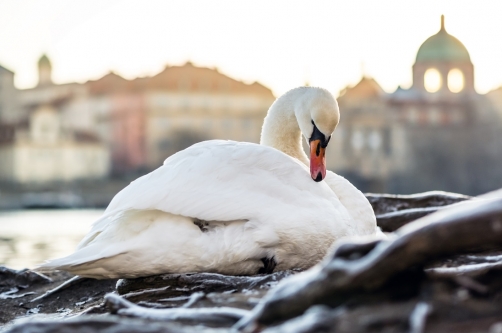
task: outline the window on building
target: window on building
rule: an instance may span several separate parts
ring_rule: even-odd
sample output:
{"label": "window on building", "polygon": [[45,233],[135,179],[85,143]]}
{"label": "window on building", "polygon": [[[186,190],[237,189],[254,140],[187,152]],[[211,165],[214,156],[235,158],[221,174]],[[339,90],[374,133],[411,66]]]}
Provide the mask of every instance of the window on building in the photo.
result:
{"label": "window on building", "polygon": [[454,109],[450,110],[450,117],[451,123],[457,125],[462,123],[464,118],[462,113],[461,110],[457,109]]}
{"label": "window on building", "polygon": [[[347,127],[345,131],[345,136],[342,142],[343,142],[343,153],[347,156],[349,156],[351,153],[352,152],[351,145],[352,129],[349,127]],[[337,132],[336,130],[335,133]]]}
{"label": "window on building", "polygon": [[159,103],[162,108],[167,109],[169,108],[170,100],[169,102],[169,97],[165,95],[161,95],[160,97],[159,95]]}
{"label": "window on building", "polygon": [[253,121],[249,118],[242,118],[241,121],[242,125],[242,129],[245,130],[245,131],[250,129],[251,127],[251,123]]}
{"label": "window on building", "polygon": [[441,119],[441,110],[435,107],[431,107],[428,112],[429,119],[429,123],[433,125],[437,125],[440,123]]}
{"label": "window on building", "polygon": [[190,100],[188,98],[184,98],[181,103],[182,107],[181,107],[183,112],[185,113],[189,111],[191,106]]}
{"label": "window on building", "polygon": [[424,86],[427,92],[433,93],[436,92],[440,90],[442,85],[442,80],[440,72],[436,69],[434,68],[430,68],[425,72],[424,77]]}
{"label": "window on building", "polygon": [[411,124],[415,124],[418,123],[420,116],[420,110],[416,107],[414,106],[410,106],[407,111],[408,120]]}
{"label": "window on building", "polygon": [[448,87],[450,91],[454,93],[458,93],[462,91],[464,87],[464,76],[461,70],[460,70],[456,68],[451,70],[450,70],[448,74]]}
{"label": "window on building", "polygon": [[207,132],[211,132],[212,130],[213,125],[212,122],[212,118],[205,118],[204,123],[204,130]]}
{"label": "window on building", "polygon": [[205,91],[209,91],[211,87],[211,82],[209,78],[205,77],[199,81],[199,86],[200,90]]}
{"label": "window on building", "polygon": [[370,148],[374,151],[378,151],[381,146],[382,142],[382,138],[380,133],[379,130],[375,129],[370,133],[370,134],[368,137],[368,144]]}
{"label": "window on building", "polygon": [[178,82],[178,86],[179,90],[183,90],[184,91],[189,90],[190,86],[191,83],[189,78],[185,76],[183,76]]}
{"label": "window on building", "polygon": [[228,99],[226,98],[225,98],[221,101],[220,108],[220,113],[224,115],[228,115],[229,113],[229,108],[230,110],[229,104],[230,104]]}
{"label": "window on building", "polygon": [[201,107],[202,111],[206,112],[207,111],[210,109],[210,102],[207,97],[203,97],[205,98],[202,98],[201,103]]}
{"label": "window on building", "polygon": [[224,139],[230,139],[234,137],[232,137],[233,127],[232,120],[228,118],[224,118],[224,119],[221,124],[222,124],[222,133]]}
{"label": "window on building", "polygon": [[364,135],[362,131],[360,130],[354,130],[352,133],[351,143],[354,150],[359,151],[364,147]]}
{"label": "window on building", "polygon": [[392,144],[391,140],[392,140],[390,128],[386,128],[382,130],[383,136],[383,147],[384,151],[387,156],[390,156],[392,152]]}

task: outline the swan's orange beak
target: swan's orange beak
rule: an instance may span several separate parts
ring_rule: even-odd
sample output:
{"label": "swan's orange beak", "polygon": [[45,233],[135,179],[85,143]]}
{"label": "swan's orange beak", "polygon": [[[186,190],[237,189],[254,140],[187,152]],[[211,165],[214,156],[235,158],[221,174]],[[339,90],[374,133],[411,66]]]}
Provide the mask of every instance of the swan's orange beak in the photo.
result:
{"label": "swan's orange beak", "polygon": [[310,141],[310,168],[311,176],[314,181],[319,182],[325,178],[326,174],[325,147],[322,147],[321,140],[318,139]]}

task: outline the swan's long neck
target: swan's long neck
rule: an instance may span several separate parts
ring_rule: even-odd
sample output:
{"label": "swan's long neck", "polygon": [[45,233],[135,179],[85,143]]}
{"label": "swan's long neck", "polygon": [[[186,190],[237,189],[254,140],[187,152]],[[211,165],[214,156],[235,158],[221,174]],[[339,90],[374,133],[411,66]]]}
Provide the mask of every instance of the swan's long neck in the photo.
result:
{"label": "swan's long neck", "polygon": [[272,147],[281,151],[299,160],[309,166],[309,160],[302,147],[302,135],[295,113],[295,105],[293,101],[298,102],[298,94],[302,94],[302,90],[298,88],[290,91],[275,101],[269,110],[263,124],[261,135],[260,144]]}

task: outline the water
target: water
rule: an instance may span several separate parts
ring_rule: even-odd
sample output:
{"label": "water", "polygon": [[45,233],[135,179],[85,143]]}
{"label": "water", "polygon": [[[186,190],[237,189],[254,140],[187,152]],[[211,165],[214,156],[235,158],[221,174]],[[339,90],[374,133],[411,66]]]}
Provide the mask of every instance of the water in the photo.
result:
{"label": "water", "polygon": [[33,268],[48,259],[65,256],[72,253],[79,242],[89,230],[92,223],[102,214],[103,210],[24,210],[22,211],[14,211],[0,212],[0,265],[4,265],[10,268],[20,269],[25,268]]}

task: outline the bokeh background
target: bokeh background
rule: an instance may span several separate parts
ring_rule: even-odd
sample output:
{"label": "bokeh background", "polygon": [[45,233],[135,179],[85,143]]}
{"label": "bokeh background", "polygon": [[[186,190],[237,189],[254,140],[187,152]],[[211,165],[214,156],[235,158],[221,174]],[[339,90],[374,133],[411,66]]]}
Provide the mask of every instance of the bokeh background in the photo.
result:
{"label": "bokeh background", "polygon": [[327,149],[328,168],[344,176],[364,192],[413,193],[431,190],[444,190],[474,195],[502,188],[502,2],[496,1],[302,1],[0,1],[0,262],[16,268],[31,267],[50,257],[68,254],[116,193],[134,179],[158,167],[166,157],[197,142],[210,139],[227,139],[259,143],[262,120],[274,99],[291,88],[304,85],[325,87],[338,98],[342,119]]}

